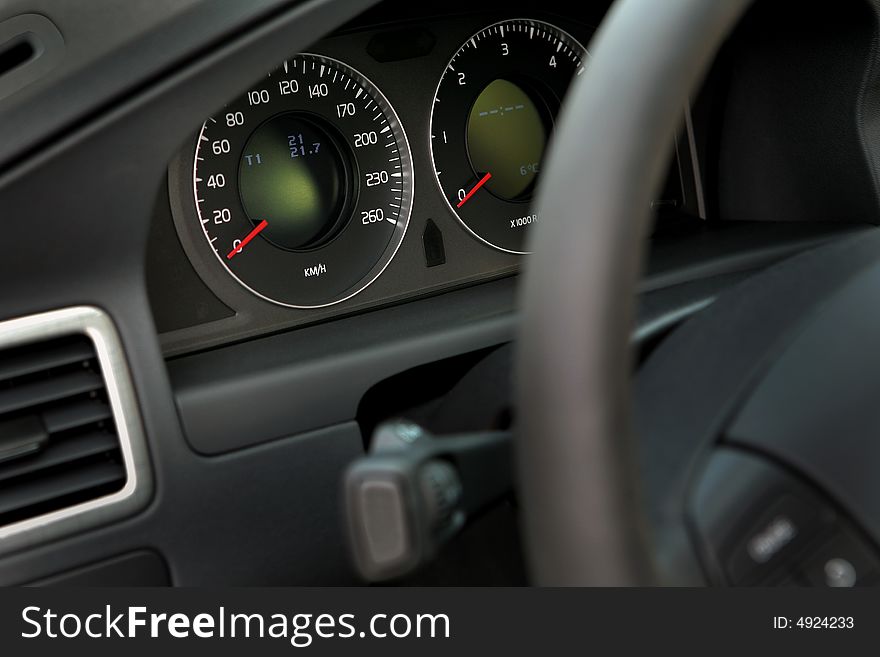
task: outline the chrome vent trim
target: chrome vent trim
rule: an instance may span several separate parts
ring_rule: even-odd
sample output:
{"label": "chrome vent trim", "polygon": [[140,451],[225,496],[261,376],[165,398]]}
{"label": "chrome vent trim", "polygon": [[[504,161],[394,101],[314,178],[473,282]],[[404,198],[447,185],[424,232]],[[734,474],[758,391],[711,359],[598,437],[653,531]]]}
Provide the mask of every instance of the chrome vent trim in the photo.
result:
{"label": "chrome vent trim", "polygon": [[46,513],[0,526],[0,554],[5,554],[86,530],[130,515],[145,505],[152,495],[152,479],[143,427],[131,378],[119,336],[109,316],[97,307],[77,306],[8,320],[0,322],[0,350],[77,334],[86,335],[93,344],[104,382],[125,471],[125,484],[115,492]]}

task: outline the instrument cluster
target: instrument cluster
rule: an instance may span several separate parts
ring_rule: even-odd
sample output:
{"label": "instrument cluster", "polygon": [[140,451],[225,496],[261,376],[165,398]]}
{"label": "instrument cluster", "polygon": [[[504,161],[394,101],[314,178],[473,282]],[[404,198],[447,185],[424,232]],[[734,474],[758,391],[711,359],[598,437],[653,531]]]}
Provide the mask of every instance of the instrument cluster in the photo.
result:
{"label": "instrument cluster", "polygon": [[[530,225],[548,218],[536,216],[531,202],[552,137],[554,124],[569,85],[589,67],[588,43],[593,27],[558,16],[513,17],[473,14],[387,25],[354,27],[320,41],[280,63],[204,121],[168,168],[170,204],[177,236],[201,281],[231,312],[207,331],[172,331],[164,339],[173,351],[296,325],[515,273],[527,253]],[[685,203],[680,163],[673,162],[672,203]]]}

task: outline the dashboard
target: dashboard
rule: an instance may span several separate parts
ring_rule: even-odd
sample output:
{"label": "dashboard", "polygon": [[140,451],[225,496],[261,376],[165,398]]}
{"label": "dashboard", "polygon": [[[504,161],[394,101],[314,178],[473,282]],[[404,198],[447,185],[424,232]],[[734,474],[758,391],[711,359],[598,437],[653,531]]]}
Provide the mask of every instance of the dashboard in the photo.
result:
{"label": "dashboard", "polygon": [[[559,109],[570,81],[589,65],[588,43],[595,28],[591,22],[554,12],[465,11],[442,16],[414,11],[403,21],[388,10],[368,14],[282,62],[267,63],[268,72],[199,125],[168,166],[168,207],[157,210],[148,272],[154,310],[166,353],[173,355],[358,312],[516,274],[527,251],[528,226],[541,219],[530,211],[530,202]],[[701,220],[700,197],[689,108],[683,108],[681,129],[670,162],[668,182],[653,205],[660,219],[669,214]]]}
{"label": "dashboard", "polygon": [[[10,0],[0,8],[0,26],[23,25],[36,41],[32,62],[0,70],[0,206],[7,249],[0,265],[3,322],[82,307],[98,309],[113,348],[92,353],[85,376],[79,372],[83,343],[46,342],[53,359],[63,352],[60,374],[89,382],[101,367],[126,380],[123,413],[140,488],[130,503],[86,526],[78,516],[63,534],[33,538],[23,549],[0,549],[0,584],[58,581],[91,567],[88,583],[107,565],[134,559],[143,584],[351,584],[338,500],[342,471],[363,453],[378,423],[404,416],[439,434],[512,426],[510,354],[518,331],[518,275],[529,262],[527,233],[542,219],[529,210],[567,84],[589,61],[590,41],[610,2],[515,1],[414,3],[397,0],[180,0],[171,4],[142,0]],[[845,0],[831,8],[800,3],[758,3],[723,49],[670,139],[668,176],[649,209],[656,216],[632,340],[641,359],[677,326],[756,272],[832,239],[873,229],[877,222],[876,159],[880,154],[867,85],[874,62],[875,16],[861,0]],[[518,582],[515,521],[511,517],[473,539],[502,546],[480,561],[461,581],[444,572],[437,583]],[[87,455],[35,478],[108,465],[106,423],[112,415],[97,393],[72,429]],[[127,482],[128,469],[119,467],[109,484]],[[7,474],[24,463],[11,461],[0,467]],[[512,567],[490,578],[504,560]],[[112,568],[114,583],[128,579]]]}

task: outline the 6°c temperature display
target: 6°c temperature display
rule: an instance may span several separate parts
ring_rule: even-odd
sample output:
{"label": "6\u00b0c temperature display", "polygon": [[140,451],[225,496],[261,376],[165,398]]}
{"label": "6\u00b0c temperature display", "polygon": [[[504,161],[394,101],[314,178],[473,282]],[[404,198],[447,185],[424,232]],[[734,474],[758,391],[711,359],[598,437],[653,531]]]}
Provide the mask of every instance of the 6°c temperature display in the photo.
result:
{"label": "6\u00b0c temperature display", "polygon": [[542,161],[560,105],[573,77],[583,73],[588,52],[574,38],[559,28],[541,21],[517,19],[493,24],[475,34],[463,44],[448,63],[435,94],[431,122],[431,149],[437,181],[450,209],[468,231],[485,243],[507,252],[524,253],[527,227],[539,219],[529,209]]}

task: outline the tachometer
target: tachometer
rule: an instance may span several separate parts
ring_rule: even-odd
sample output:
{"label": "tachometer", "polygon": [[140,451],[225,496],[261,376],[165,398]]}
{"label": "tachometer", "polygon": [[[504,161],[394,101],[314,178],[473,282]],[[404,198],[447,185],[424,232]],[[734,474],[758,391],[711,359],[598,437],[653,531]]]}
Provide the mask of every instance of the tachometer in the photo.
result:
{"label": "tachometer", "polygon": [[531,197],[558,109],[573,77],[584,72],[586,49],[560,28],[536,20],[516,19],[493,24],[469,38],[454,55],[446,67],[435,94],[431,122],[431,150],[438,183],[450,208],[467,230],[482,241],[503,251],[523,253],[526,228],[539,219],[530,209]]}
{"label": "tachometer", "polygon": [[393,109],[380,91],[361,74],[345,64],[321,55],[303,54],[288,61],[204,124],[199,135],[193,173],[193,185],[198,216],[206,238],[224,268],[247,289],[267,300],[291,307],[318,307],[342,301],[365,288],[385,269],[402,241],[409,219],[413,189],[413,169],[407,138]]}

